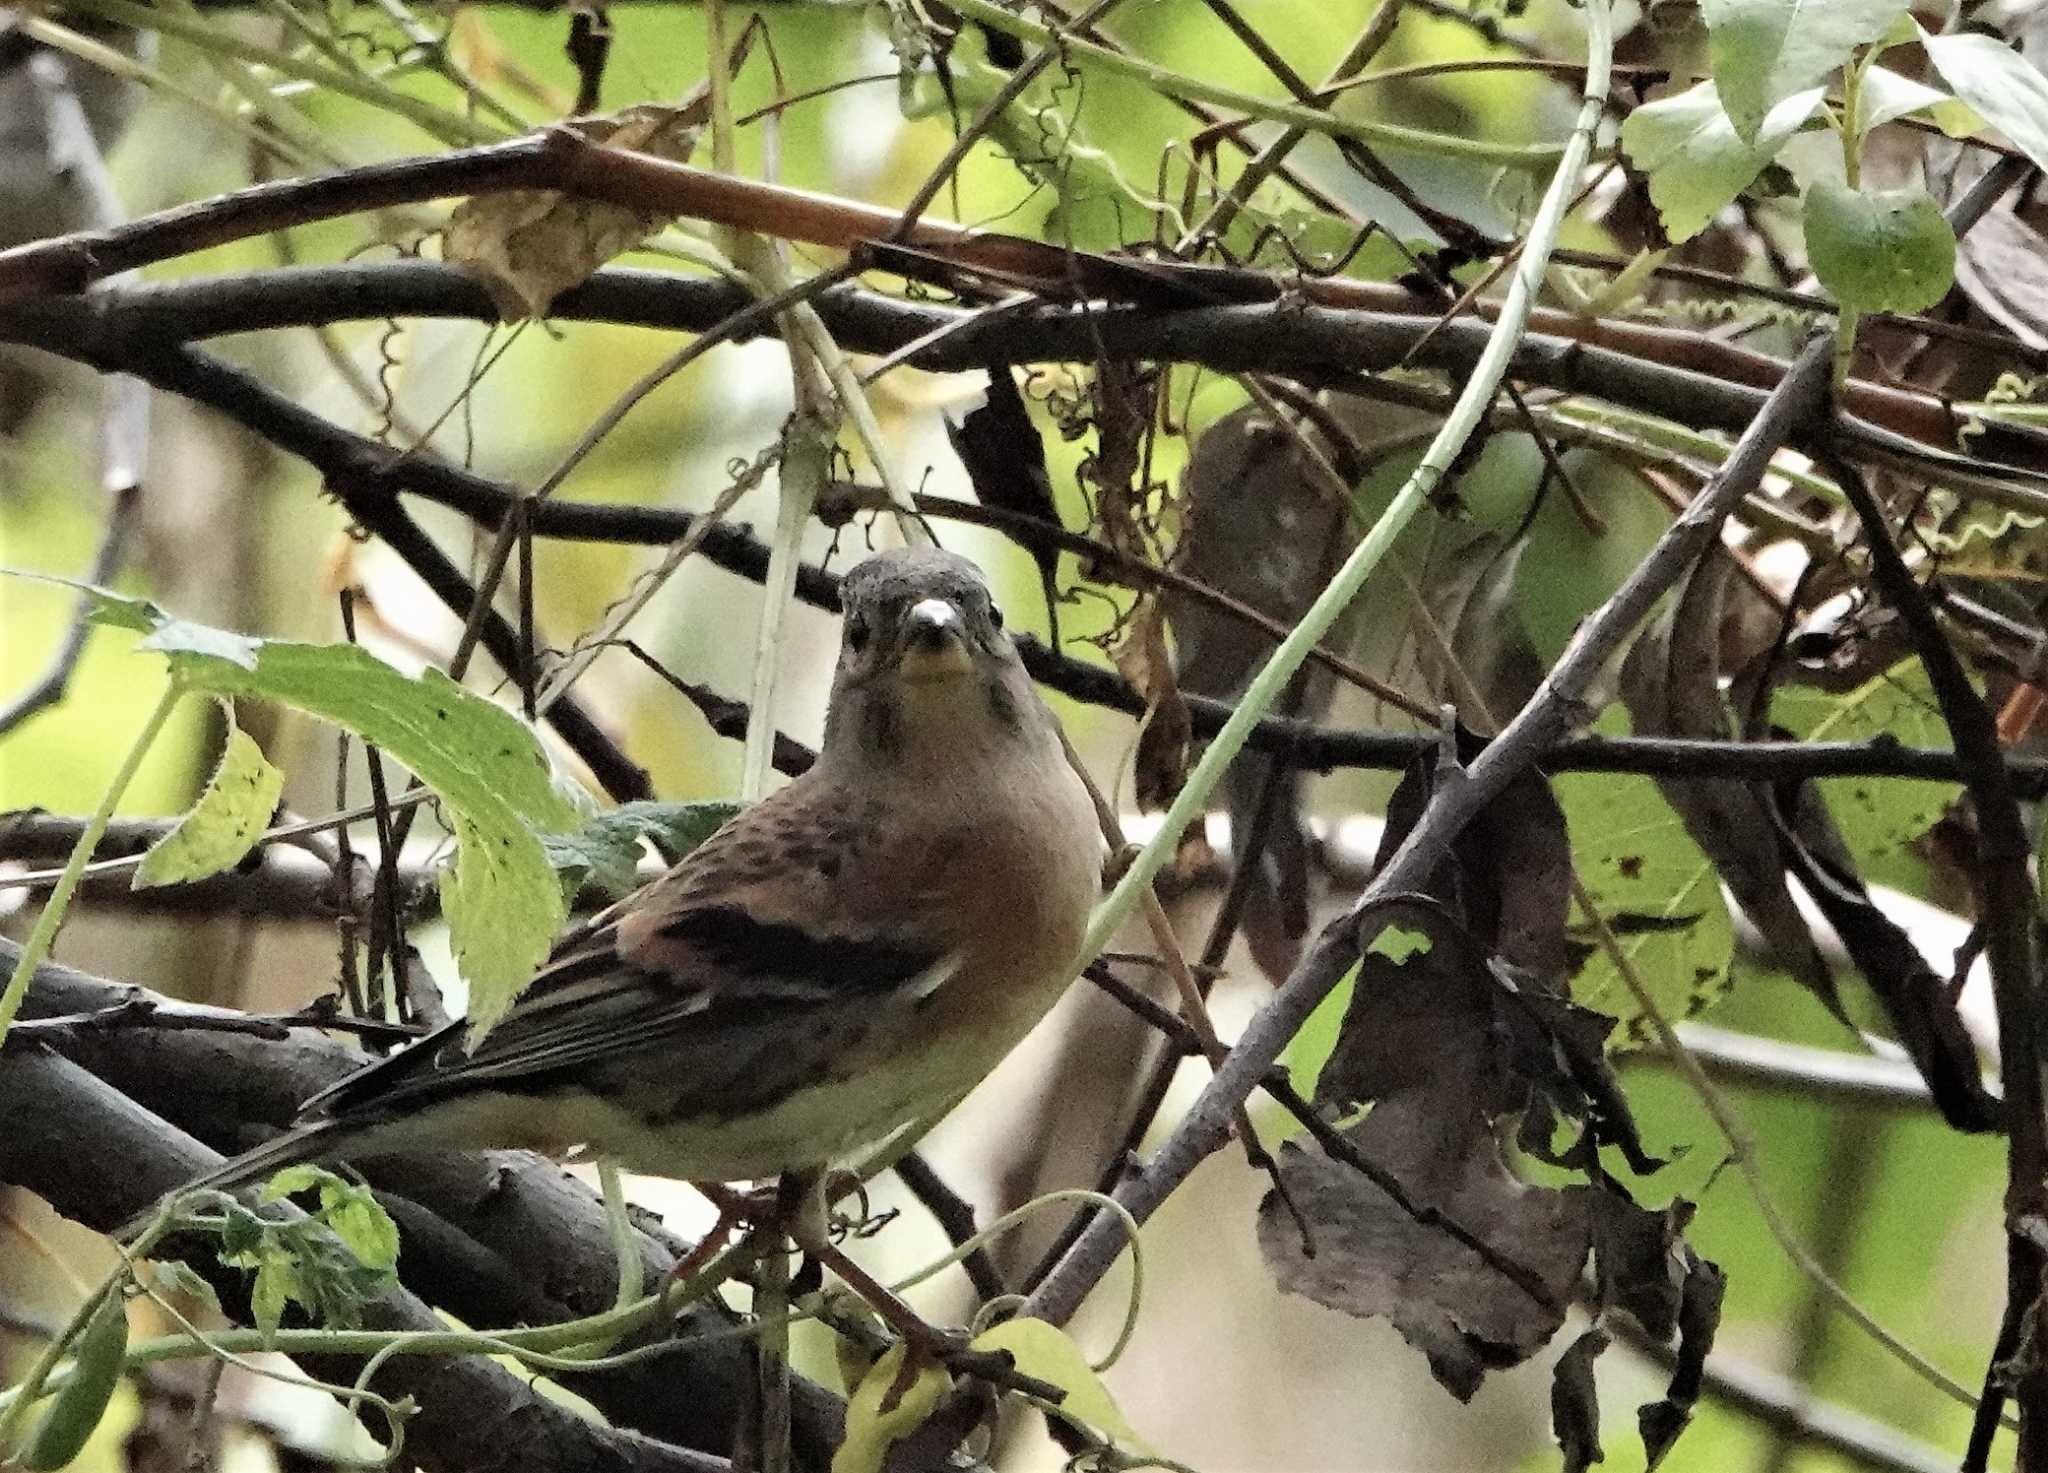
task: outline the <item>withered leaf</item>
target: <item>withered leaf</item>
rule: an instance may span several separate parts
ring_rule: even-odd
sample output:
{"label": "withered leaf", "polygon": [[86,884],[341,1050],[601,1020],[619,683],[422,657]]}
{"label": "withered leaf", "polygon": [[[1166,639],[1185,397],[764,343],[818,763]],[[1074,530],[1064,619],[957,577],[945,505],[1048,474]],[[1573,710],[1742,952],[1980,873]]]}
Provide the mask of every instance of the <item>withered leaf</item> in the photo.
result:
{"label": "withered leaf", "polygon": [[[999,365],[988,372],[989,383],[983,402],[956,422],[949,413],[944,420],[949,440],[967,472],[978,500],[984,505],[1011,511],[1053,530],[1062,530],[1041,438],[1028,413],[1024,399],[1009,369]],[[1060,551],[1054,543],[1016,536],[1038,567],[1052,627],[1053,643],[1058,646],[1056,576]]]}
{"label": "withered leaf", "polygon": [[1875,903],[1861,879],[1816,784],[1778,784],[1771,793],[1788,865],[1814,900],[1882,1006],[1893,1031],[1929,1087],[1934,1102],[1952,1127],[1972,1133],[2000,1130],[2000,1105],[1983,1084],[1975,1047],[1963,1026],[1947,983],[1927,963],[1907,933]]}
{"label": "withered leaf", "polygon": [[1699,1398],[1706,1360],[1718,1331],[1726,1284],[1722,1270],[1715,1263],[1700,1258],[1689,1249],[1685,1249],[1686,1273],[1678,1322],[1679,1343],[1675,1367],[1665,1398],[1638,1408],[1638,1422],[1650,1471],[1658,1467],[1690,1420],[1691,1410]]}
{"label": "withered leaf", "polygon": [[1563,1473],[1582,1473],[1593,1464],[1605,1461],[1599,1438],[1599,1408],[1592,1364],[1612,1341],[1606,1332],[1596,1327],[1586,1331],[1570,1346],[1554,1367],[1551,1400],[1554,1434],[1563,1455]]}
{"label": "withered leaf", "polygon": [[[1174,564],[1185,576],[1287,625],[1295,623],[1322,589],[1329,571],[1355,545],[1359,529],[1312,475],[1296,432],[1332,451],[1313,426],[1282,427],[1250,405],[1218,419],[1197,439],[1181,482],[1183,529]],[[1246,896],[1242,928],[1257,965],[1276,981],[1290,971],[1308,927],[1309,841],[1300,816],[1299,778],[1282,770],[1258,870]],[[1214,604],[1168,589],[1165,605],[1182,689],[1222,700],[1235,700],[1275,643],[1264,631]],[[1247,750],[1233,763],[1225,781],[1234,851],[1242,852],[1272,768],[1265,755]],[[1335,679],[1321,667],[1305,668],[1283,699],[1280,711],[1314,721],[1327,714]],[[1355,603],[1322,641],[1325,648],[1342,651],[1352,644],[1362,604]]]}
{"label": "withered leaf", "polygon": [[1557,1331],[1591,1241],[1585,1188],[1550,1189],[1520,1182],[1507,1170],[1483,1120],[1456,1102],[1478,1083],[1465,1075],[1443,1092],[1412,1090],[1385,1101],[1344,1134],[1363,1152],[1393,1174],[1412,1198],[1439,1209],[1528,1273],[1548,1292],[1544,1303],[1437,1225],[1423,1225],[1353,1167],[1289,1143],[1280,1154],[1282,1178],[1315,1232],[1316,1256],[1304,1256],[1301,1237],[1275,1193],[1260,1208],[1258,1235],[1264,1256],[1282,1288],[1358,1317],[1385,1317],[1424,1355],[1438,1381],[1463,1401],[1471,1398],[1488,1370],[1519,1364],[1547,1343]]}
{"label": "withered leaf", "polygon": [[[1548,986],[1559,987],[1569,968],[1565,929],[1572,890],[1573,870],[1569,836],[1563,811],[1543,774],[1532,770],[1517,776],[1460,834],[1449,855],[1424,888],[1445,903],[1481,947]],[[1385,864],[1420,818],[1434,785],[1434,757],[1412,764],[1389,800],[1378,862]],[[1459,760],[1471,761],[1484,748],[1484,740],[1461,727],[1457,734]]]}
{"label": "withered leaf", "polygon": [[1682,1235],[1694,1212],[1693,1204],[1679,1198],[1662,1210],[1641,1208],[1617,1188],[1601,1192],[1592,1207],[1596,1281],[1600,1307],[1624,1310],[1653,1338],[1666,1342],[1678,1329],[1689,1251]]}
{"label": "withered leaf", "polygon": [[1515,605],[1515,578],[1527,541],[1509,542],[1498,534],[1488,533],[1472,538],[1431,571],[1423,588],[1424,601],[1456,667],[1455,672],[1441,656],[1440,644],[1425,631],[1416,637],[1416,662],[1435,699],[1454,704],[1467,722],[1482,723],[1489,712],[1494,722],[1504,723],[1534,694],[1545,672]]}
{"label": "withered leaf", "polygon": [[[1832,975],[1786,882],[1786,857],[1768,809],[1768,796],[1759,785],[1729,779],[1657,779],[1657,786],[1767,944],[1774,960],[1839,1018],[1845,1018]],[[1636,640],[1623,664],[1619,688],[1636,734],[1729,740],[1729,717],[1718,686],[1719,634],[1724,590],[1734,563],[1713,548],[1691,571],[1673,608]]]}
{"label": "withered leaf", "polygon": [[1398,902],[1383,908],[1374,919],[1427,935],[1429,945],[1397,961],[1375,949],[1364,953],[1336,1043],[1317,1081],[1316,1102],[1344,1106],[1386,1099],[1402,1092],[1426,1088],[1449,1072],[1465,1072],[1490,1053],[1494,1001],[1483,958],[1446,916],[1423,905]]}
{"label": "withered leaf", "polygon": [[1154,595],[1144,594],[1140,598],[1112,654],[1117,668],[1146,701],[1134,764],[1135,795],[1141,808],[1149,810],[1167,807],[1186,778],[1193,727],[1186,702],[1182,698],[1166,640],[1163,607]]}
{"label": "withered leaf", "polygon": [[[606,262],[643,242],[663,225],[669,216],[543,190],[517,190],[472,197],[455,208],[444,235],[443,258],[479,277],[490,292],[504,322],[543,315],[561,292],[581,283]],[[702,105],[694,102],[676,108],[643,103],[605,116],[572,119],[562,124],[589,140],[686,162],[696,143],[702,119]]]}

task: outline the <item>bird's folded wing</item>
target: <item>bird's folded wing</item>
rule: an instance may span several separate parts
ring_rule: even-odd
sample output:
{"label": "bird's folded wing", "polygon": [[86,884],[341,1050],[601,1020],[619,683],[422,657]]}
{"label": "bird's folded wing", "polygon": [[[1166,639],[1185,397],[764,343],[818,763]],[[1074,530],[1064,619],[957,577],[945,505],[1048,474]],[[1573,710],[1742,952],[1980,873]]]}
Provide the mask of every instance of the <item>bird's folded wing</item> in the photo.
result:
{"label": "bird's folded wing", "polygon": [[696,942],[670,946],[663,965],[652,970],[619,954],[615,930],[601,931],[550,963],[519,1002],[473,1050],[466,1048],[460,1022],[449,1024],[400,1053],[358,1072],[305,1103],[305,1114],[329,1116],[440,1097],[472,1088],[542,1089],[555,1078],[650,1050],[670,1053],[681,1070],[694,1049],[780,1021],[802,1032],[804,1012],[838,1010],[851,1002],[913,1001],[942,985],[958,961],[958,952],[877,939],[821,938],[751,922],[736,912],[704,918]]}
{"label": "bird's folded wing", "polygon": [[444,1096],[470,1088],[543,1088],[562,1071],[586,1070],[644,1050],[664,1050],[680,1072],[739,1035],[772,1026],[801,1041],[807,1011],[821,1016],[894,1000],[913,1002],[941,985],[958,964],[959,940],[942,889],[948,867],[923,839],[878,821],[858,797],[798,782],[741,814],[664,878],[569,933],[506,1016],[471,1049],[455,1023],[343,1081],[305,1104],[305,1112],[327,1116]]}

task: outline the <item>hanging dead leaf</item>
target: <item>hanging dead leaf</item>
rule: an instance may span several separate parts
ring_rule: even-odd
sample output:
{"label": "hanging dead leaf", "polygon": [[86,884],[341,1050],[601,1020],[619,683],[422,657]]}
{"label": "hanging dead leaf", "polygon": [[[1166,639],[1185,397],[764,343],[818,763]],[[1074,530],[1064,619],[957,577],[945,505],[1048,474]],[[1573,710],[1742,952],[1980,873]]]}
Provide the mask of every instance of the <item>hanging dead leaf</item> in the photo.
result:
{"label": "hanging dead leaf", "polygon": [[1686,1271],[1678,1320],[1679,1341],[1675,1368],[1664,1399],[1639,1407],[1638,1422],[1650,1471],[1660,1465],[1687,1424],[1700,1394],[1706,1360],[1718,1331],[1726,1285],[1725,1276],[1718,1266],[1686,1249]]}
{"label": "hanging dead leaf", "polygon": [[1186,777],[1192,733],[1191,718],[1180,691],[1166,643],[1163,605],[1151,594],[1141,596],[1112,655],[1118,669],[1146,701],[1134,764],[1135,795],[1141,809],[1161,809],[1171,802]]}
{"label": "hanging dead leaf", "polygon": [[1469,1400],[1487,1371],[1521,1363],[1557,1333],[1590,1243],[1585,1187],[1554,1189],[1523,1184],[1506,1169],[1483,1119],[1455,1102],[1481,1085],[1464,1070],[1446,1079],[1455,1089],[1408,1091],[1384,1102],[1344,1134],[1358,1149],[1394,1175],[1409,1195],[1453,1217],[1496,1252],[1507,1256],[1547,1291],[1541,1301],[1437,1225],[1420,1223],[1351,1165],[1288,1144],[1280,1154],[1281,1176],[1314,1230],[1316,1256],[1305,1257],[1300,1236],[1275,1193],[1260,1208],[1257,1237],[1280,1287],[1357,1317],[1385,1317],[1427,1358],[1433,1375],[1460,1400]]}
{"label": "hanging dead leaf", "polygon": [[1605,1461],[1599,1438],[1599,1407],[1592,1364],[1612,1341],[1606,1332],[1596,1327],[1582,1334],[1554,1366],[1551,1401],[1554,1434],[1560,1448],[1564,1473],[1582,1473],[1593,1464]]}
{"label": "hanging dead leaf", "polygon": [[1928,964],[1903,928],[1874,903],[1816,784],[1779,784],[1770,792],[1789,868],[1813,899],[1881,1005],[1894,1033],[1925,1081],[1937,1106],[1952,1128],[1974,1133],[2001,1130],[2001,1105],[1983,1083],[1975,1046],[1961,1023],[1949,985]]}
{"label": "hanging dead leaf", "polygon": [[[1765,941],[1774,961],[1846,1023],[1832,974],[1787,884],[1787,860],[1762,787],[1737,780],[1658,780],[1656,785]],[[1723,593],[1734,563],[1716,549],[1694,566],[1672,610],[1635,640],[1621,670],[1620,691],[1636,734],[1727,741],[1730,737],[1729,717],[1718,685],[1719,639]]]}
{"label": "hanging dead leaf", "polygon": [[[1007,510],[1056,532],[1063,529],[1054,498],[1042,438],[1030,418],[1022,395],[1009,369],[999,366],[989,371],[989,384],[982,402],[956,420],[951,412],[943,417],[949,440],[968,474],[978,500],[984,505]],[[1016,536],[1038,566],[1055,648],[1059,644],[1056,577],[1060,549],[1051,542]]]}
{"label": "hanging dead leaf", "polygon": [[[548,191],[518,190],[474,197],[457,206],[449,220],[443,243],[444,259],[477,275],[489,290],[504,322],[544,315],[559,294],[579,284],[612,258],[642,243],[665,223],[669,216]],[[703,105],[695,99],[680,107],[640,104],[606,116],[573,119],[561,124],[591,141],[684,162],[694,149],[703,119]]]}
{"label": "hanging dead leaf", "polygon": [[[1198,438],[1181,482],[1183,530],[1175,555],[1178,572],[1284,624],[1297,622],[1324,585],[1330,569],[1356,544],[1357,529],[1342,507],[1313,479],[1297,432],[1333,452],[1312,426],[1282,427],[1250,405],[1217,420]],[[1233,849],[1243,853],[1269,780],[1279,783],[1254,879],[1246,896],[1242,928],[1256,964],[1276,982],[1291,970],[1308,927],[1309,841],[1300,816],[1300,778],[1290,770],[1272,778],[1271,763],[1261,754],[1246,750],[1233,764],[1225,781]],[[1182,689],[1224,701],[1237,698],[1275,643],[1263,630],[1215,605],[1169,590],[1165,600]],[[1282,702],[1282,712],[1317,721],[1327,713],[1336,684],[1326,669],[1305,669]],[[1356,603],[1322,641],[1327,649],[1348,650],[1357,627]]]}
{"label": "hanging dead leaf", "polygon": [[1534,694],[1545,672],[1515,605],[1515,580],[1526,541],[1509,544],[1498,534],[1484,533],[1468,541],[1431,570],[1423,590],[1424,601],[1456,668],[1444,660],[1437,640],[1424,631],[1415,638],[1416,662],[1433,696],[1457,707],[1463,720],[1492,729],[1485,717],[1504,723]]}

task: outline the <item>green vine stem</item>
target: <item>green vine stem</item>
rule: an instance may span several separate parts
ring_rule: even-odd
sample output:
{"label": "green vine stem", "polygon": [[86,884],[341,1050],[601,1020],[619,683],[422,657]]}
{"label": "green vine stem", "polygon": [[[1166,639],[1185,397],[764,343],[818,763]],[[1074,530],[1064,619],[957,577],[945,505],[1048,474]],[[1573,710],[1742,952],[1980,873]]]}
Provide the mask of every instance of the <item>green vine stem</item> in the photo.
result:
{"label": "green vine stem", "polygon": [[281,74],[327,89],[403,117],[445,145],[453,147],[497,141],[507,136],[506,131],[488,126],[362,76],[328,67],[233,35],[201,19],[193,19],[130,0],[67,0],[67,10],[91,14],[118,24],[177,37],[205,51],[267,66]]}
{"label": "green vine stem", "polygon": [[[1611,59],[1611,19],[1607,0],[1588,0],[1588,67],[1584,97],[1571,137],[1532,223],[1487,344],[1458,398],[1419,464],[1318,598],[1256,676],[1174,799],[1160,826],[1092,915],[1079,963],[1094,959],[1117,931],[1177,846],[1186,827],[1202,813],[1220,777],[1318,642],[1355,597],[1387,551],[1444,476],[1487,413],[1526,324],[1582,169],[1591,156],[1593,137],[1606,97]],[[967,0],[962,8],[977,16],[984,0]]]}
{"label": "green vine stem", "polygon": [[78,839],[56,884],[44,904],[25,943],[17,966],[0,997],[0,1044],[4,1040],[23,1002],[30,982],[42,962],[48,958],[71,899],[94,852],[105,833],[114,810],[184,691],[174,680],[166,688],[135,739]]}
{"label": "green vine stem", "polygon": [[[1225,107],[1262,120],[1281,123],[1313,133],[1350,138],[1370,144],[1398,147],[1485,164],[1532,168],[1558,164],[1572,149],[1572,144],[1504,144],[1370,120],[1344,118],[1304,105],[1271,101],[1105,48],[1030,20],[989,0],[953,0],[950,8],[995,30],[1041,45],[1054,45],[1079,62],[1135,80],[1173,97]],[[1579,150],[1581,166],[1590,149],[1590,141]]]}

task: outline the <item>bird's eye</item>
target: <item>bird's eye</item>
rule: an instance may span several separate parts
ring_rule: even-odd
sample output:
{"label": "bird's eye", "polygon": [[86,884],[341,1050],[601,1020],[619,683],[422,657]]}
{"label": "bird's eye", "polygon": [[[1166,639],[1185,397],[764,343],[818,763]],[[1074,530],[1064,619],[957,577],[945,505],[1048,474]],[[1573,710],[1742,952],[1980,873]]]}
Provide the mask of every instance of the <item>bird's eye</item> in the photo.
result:
{"label": "bird's eye", "polygon": [[997,630],[1001,630],[1004,626],[1004,620],[1001,608],[992,604],[989,607],[989,617],[992,627]]}
{"label": "bird's eye", "polygon": [[855,615],[849,617],[846,625],[845,636],[849,648],[856,653],[861,652],[868,644],[871,634],[870,622],[863,616]]}

